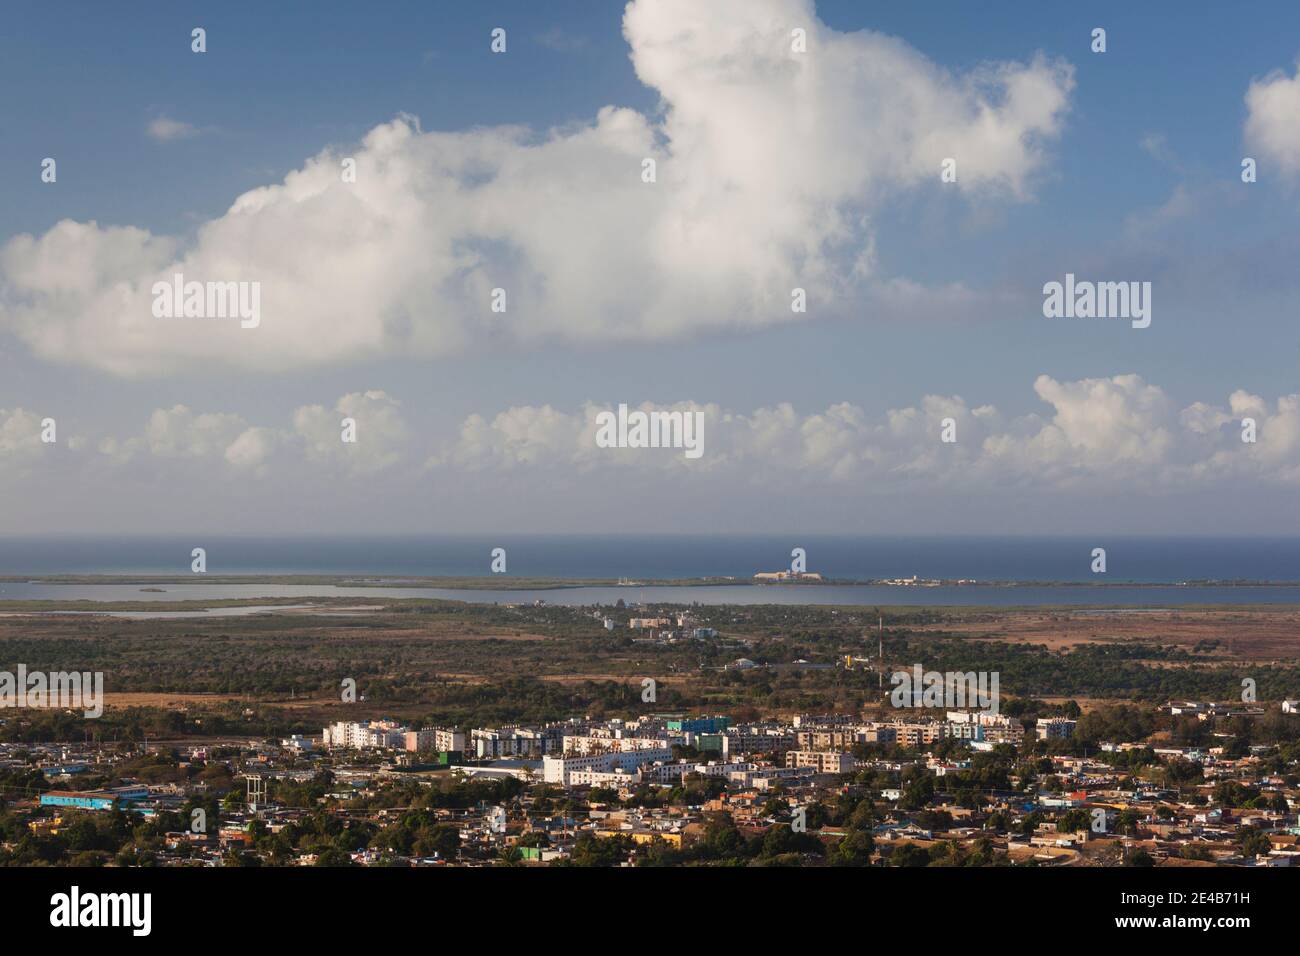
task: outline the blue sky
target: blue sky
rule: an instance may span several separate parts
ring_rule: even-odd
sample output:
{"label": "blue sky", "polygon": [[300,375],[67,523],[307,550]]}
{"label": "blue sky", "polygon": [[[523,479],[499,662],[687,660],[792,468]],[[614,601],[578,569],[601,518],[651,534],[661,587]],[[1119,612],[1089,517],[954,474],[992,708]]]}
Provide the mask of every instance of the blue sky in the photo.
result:
{"label": "blue sky", "polygon": [[[879,422],[892,409],[921,408],[925,396],[959,396],[968,408],[995,405],[1006,424],[977,434],[1027,442],[1037,429],[1013,419],[1054,414],[1034,386],[1040,375],[1063,385],[1136,374],[1170,405],[1124,428],[1162,428],[1197,401],[1225,407],[1238,389],[1272,403],[1296,391],[1300,340],[1295,321],[1298,191],[1286,154],[1262,158],[1259,183],[1240,182],[1239,161],[1259,151],[1245,136],[1251,82],[1294,77],[1300,45],[1300,10],[1288,3],[1208,4],[867,4],[824,0],[814,9],[827,36],[867,31],[898,39],[957,89],[963,76],[1001,62],[1027,66],[1038,53],[1072,71],[1066,106],[1051,132],[1030,132],[1023,196],[1001,188],[1021,171],[999,170],[987,190],[944,191],[937,179],[874,186],[869,203],[845,202],[875,245],[875,276],[937,289],[957,283],[970,295],[940,308],[851,295],[805,322],[709,321],[673,334],[505,335],[445,354],[400,348],[258,370],[223,360],[147,366],[124,375],[36,340],[0,311],[0,410],[54,416],[80,446],[73,457],[14,466],[0,479],[67,495],[40,520],[66,530],[113,528],[100,498],[72,509],[77,482],[118,490],[131,521],[160,499],[143,478],[160,442],[140,433],[154,411],[184,405],[195,414],[232,415],[245,428],[286,429],[296,409],[378,390],[400,405],[403,468],[363,469],[368,484],[391,482],[394,503],[433,480],[461,501],[453,516],[471,530],[502,519],[560,531],[594,505],[580,478],[503,516],[475,468],[447,465],[466,419],[544,405],[577,417],[585,404],[699,402],[742,417],[787,402],[802,417],[848,402]],[[347,155],[373,128],[410,114],[425,134],[524,125],[539,142],[554,128],[580,128],[611,104],[661,124],[675,105],[637,77],[619,3],[319,3],[138,4],[129,16],[100,4],[9,4],[0,21],[0,178],[0,247],[23,232],[39,239],[61,220],[138,227],[187,247],[245,191],[275,185],[325,149]],[[1060,472],[1022,462],[984,491],[961,487],[960,504],[900,511],[897,530],[1073,531],[1105,519],[1154,531],[1273,532],[1300,468],[1286,450],[1267,465],[1182,487],[1200,453],[1098,452],[1094,469],[1154,497],[1126,511],[1088,475],[1094,440],[1061,426],[1076,452]],[[191,444],[164,459],[202,469],[222,526],[250,515],[284,515],[285,530],[307,530],[314,509],[357,499],[340,473],[294,514],[275,507],[274,470],[229,476]],[[1044,319],[1040,286],[1070,271],[1104,280],[1151,280],[1155,289],[1153,326]],[[829,531],[878,504],[863,484],[909,500],[914,467],[882,479],[873,471],[816,490],[821,504],[770,518]],[[700,487],[677,475],[637,493],[693,502],[690,526],[727,510],[728,482],[716,471]],[[642,526],[613,497],[594,506],[606,526]],[[529,460],[501,488],[554,486]],[[741,497],[717,527],[742,528],[762,497]],[[147,131],[159,119],[187,125],[186,135],[161,140]],[[1247,514],[1226,506],[1245,485],[1258,505]],[[508,53],[490,53],[488,31],[507,28]],[[39,161],[58,158],[58,184],[40,182]],[[1278,414],[1272,448],[1290,441],[1291,419]],[[191,53],[189,30],[207,29],[208,53]],[[1108,51],[1090,53],[1090,30],[1106,27]],[[178,496],[165,520],[180,527],[188,517]],[[397,504],[373,520],[401,527]],[[856,249],[838,249],[831,265],[843,269]],[[123,459],[101,473],[95,455]],[[872,530],[871,520],[854,518],[846,530]],[[566,471],[574,459],[563,450],[552,464]],[[953,494],[943,478],[928,493]],[[449,518],[429,513],[427,531]],[[289,463],[279,481],[298,481]]]}

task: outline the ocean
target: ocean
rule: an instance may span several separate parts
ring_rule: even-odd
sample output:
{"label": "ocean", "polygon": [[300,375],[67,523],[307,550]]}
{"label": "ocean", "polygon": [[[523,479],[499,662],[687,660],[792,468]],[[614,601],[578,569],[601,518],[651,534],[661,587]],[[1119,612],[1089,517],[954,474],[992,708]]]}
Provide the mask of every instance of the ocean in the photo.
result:
{"label": "ocean", "polygon": [[[192,548],[205,548],[209,575],[294,574],[390,576],[484,576],[489,573],[492,548],[506,548],[508,578],[680,579],[719,576],[748,580],[756,572],[789,568],[792,548],[805,549],[808,570],[831,578],[861,580],[910,577],[1030,582],[1178,583],[1188,581],[1300,582],[1300,538],[1164,538],[1097,535],[1086,537],[899,537],[646,535],[338,536],[256,537],[196,534],[128,537],[0,537],[0,575],[122,574],[189,575]],[[1093,548],[1106,549],[1107,573],[1091,573]]]}

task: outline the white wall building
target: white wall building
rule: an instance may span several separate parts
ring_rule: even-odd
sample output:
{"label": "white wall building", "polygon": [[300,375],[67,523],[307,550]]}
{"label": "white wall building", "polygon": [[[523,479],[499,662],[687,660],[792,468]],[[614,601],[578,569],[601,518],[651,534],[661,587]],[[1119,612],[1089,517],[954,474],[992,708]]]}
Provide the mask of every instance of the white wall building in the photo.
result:
{"label": "white wall building", "polygon": [[405,738],[408,728],[390,719],[364,722],[351,722],[341,721],[325,727],[323,734],[323,746],[330,748],[361,749],[375,748],[386,749],[401,749],[405,747]]}
{"label": "white wall building", "polygon": [[571,755],[565,756],[547,755],[543,757],[543,781],[568,786],[573,785],[573,775],[587,772],[610,773],[620,769],[627,771],[635,771],[643,765],[671,760],[671,750],[666,748],[617,751],[586,755]]}

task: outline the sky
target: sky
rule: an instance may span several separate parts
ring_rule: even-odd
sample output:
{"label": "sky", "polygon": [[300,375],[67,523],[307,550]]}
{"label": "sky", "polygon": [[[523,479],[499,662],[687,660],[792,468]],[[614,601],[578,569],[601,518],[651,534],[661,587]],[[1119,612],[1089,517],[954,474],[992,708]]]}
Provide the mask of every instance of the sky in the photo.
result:
{"label": "sky", "polygon": [[[803,0],[354,4],[139,3],[128,18],[98,3],[6,4],[0,25],[0,533],[164,532],[710,532],[1272,535],[1300,533],[1300,338],[1294,304],[1300,281],[1300,9],[1285,2],[1222,5],[873,4]],[[701,415],[702,455],[666,448],[603,448],[595,439],[597,415],[620,405]],[[1150,285],[1150,321],[1045,316],[1044,285],[1066,278]],[[156,282],[180,273],[189,281],[258,285],[258,322],[157,314]]]}

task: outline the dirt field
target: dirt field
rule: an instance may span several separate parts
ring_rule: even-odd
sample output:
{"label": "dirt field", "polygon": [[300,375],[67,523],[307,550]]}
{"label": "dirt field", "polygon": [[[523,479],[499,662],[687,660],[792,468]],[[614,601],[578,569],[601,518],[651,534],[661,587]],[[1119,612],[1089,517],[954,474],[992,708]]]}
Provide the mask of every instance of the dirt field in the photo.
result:
{"label": "dirt field", "polygon": [[1010,642],[1039,644],[1055,651],[1087,643],[1137,640],[1150,641],[1192,649],[1198,644],[1218,641],[1218,646],[1203,652],[1210,658],[1262,661],[1293,660],[1300,656],[1300,610],[1284,609],[1190,610],[1061,611],[1017,611],[989,613],[963,622],[947,621],[935,626],[915,628],[918,632],[939,631]]}

